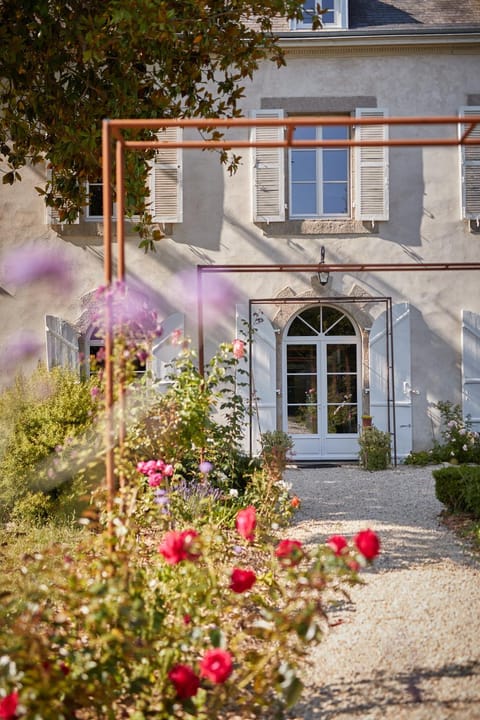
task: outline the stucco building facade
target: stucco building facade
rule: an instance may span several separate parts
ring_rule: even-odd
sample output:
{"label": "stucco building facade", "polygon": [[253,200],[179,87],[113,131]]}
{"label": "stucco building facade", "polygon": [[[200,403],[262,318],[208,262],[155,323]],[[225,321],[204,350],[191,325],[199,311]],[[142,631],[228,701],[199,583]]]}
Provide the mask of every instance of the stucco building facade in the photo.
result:
{"label": "stucco building facade", "polygon": [[[307,147],[245,150],[237,172],[230,176],[214,152],[177,150],[158,156],[152,185],[156,219],[165,235],[155,253],[145,254],[131,232],[127,239],[128,281],[146,292],[165,323],[165,334],[154,350],[152,370],[161,377],[172,354],[168,333],[180,328],[197,343],[196,266],[291,265],[344,264],[477,262],[480,258],[480,148],[436,147]],[[219,344],[241,334],[245,317],[254,323],[251,375],[254,391],[253,450],[258,432],[277,428],[292,433],[298,460],[345,460],[357,457],[362,413],[372,414],[375,425],[392,431],[399,460],[412,449],[427,449],[438,436],[438,413],[434,406],[440,399],[460,403],[480,431],[480,280],[478,271],[382,272],[356,271],[334,272],[326,279],[313,269],[204,274],[206,356]],[[286,68],[265,63],[247,86],[241,109],[249,117],[345,117],[346,125],[297,126],[297,139],[354,139],[371,131],[385,137],[456,136],[458,126],[420,127],[355,126],[354,118],[480,115],[480,3],[470,0],[453,4],[404,0],[333,0],[325,3],[324,28],[312,32],[308,20],[293,27],[279,21],[277,29],[286,52]],[[12,285],[2,267],[2,355],[6,368],[11,340],[19,331],[31,333],[43,346],[29,358],[30,365],[45,357],[47,332],[50,364],[61,361],[60,336],[67,340],[67,361],[76,362],[76,349],[89,355],[89,329],[85,314],[92,291],[103,282],[102,216],[91,206],[75,226],[61,226],[45,216],[45,208],[34,188],[42,182],[43,167],[26,170],[22,184],[0,189],[2,249],[4,258],[13,247],[39,245],[59,250],[74,270],[74,280],[66,295],[49,286],[34,289]],[[281,127],[236,130],[236,137],[281,137]]]}

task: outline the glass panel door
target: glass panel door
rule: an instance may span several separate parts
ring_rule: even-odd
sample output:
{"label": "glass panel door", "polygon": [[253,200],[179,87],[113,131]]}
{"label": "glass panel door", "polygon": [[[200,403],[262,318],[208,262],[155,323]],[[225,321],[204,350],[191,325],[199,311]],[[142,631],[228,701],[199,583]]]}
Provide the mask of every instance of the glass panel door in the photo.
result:
{"label": "glass panel door", "polygon": [[327,433],[332,434],[343,434],[356,433],[358,428],[357,367],[357,344],[327,343],[326,348],[327,418]]}
{"label": "glass panel door", "polygon": [[288,344],[287,349],[287,419],[288,423],[287,432],[291,434],[316,434],[318,430],[318,421],[317,396],[318,392],[317,373],[317,344],[312,342],[307,344]]}

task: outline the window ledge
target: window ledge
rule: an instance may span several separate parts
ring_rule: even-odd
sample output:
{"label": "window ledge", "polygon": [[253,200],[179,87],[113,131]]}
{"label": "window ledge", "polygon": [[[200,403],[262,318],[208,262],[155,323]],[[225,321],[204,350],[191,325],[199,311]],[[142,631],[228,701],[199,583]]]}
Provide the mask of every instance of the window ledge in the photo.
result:
{"label": "window ledge", "polygon": [[379,226],[377,222],[367,222],[349,219],[340,220],[312,219],[305,220],[291,220],[283,222],[260,223],[256,223],[259,228],[268,236],[274,237],[281,236],[286,236],[290,237],[294,235],[300,236],[317,235],[366,235],[378,234],[379,230]]}

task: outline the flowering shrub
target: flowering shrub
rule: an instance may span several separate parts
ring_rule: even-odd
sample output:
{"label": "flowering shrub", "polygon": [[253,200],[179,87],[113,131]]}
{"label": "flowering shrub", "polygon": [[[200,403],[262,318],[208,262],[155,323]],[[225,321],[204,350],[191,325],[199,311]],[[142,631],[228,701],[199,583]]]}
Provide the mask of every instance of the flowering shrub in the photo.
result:
{"label": "flowering shrub", "polygon": [[425,465],[443,462],[449,462],[453,464],[472,463],[480,464],[480,438],[479,433],[475,432],[469,419],[464,419],[460,405],[454,404],[449,401],[441,401],[434,405],[440,412],[441,418],[441,432],[442,442],[435,442],[432,449],[425,451],[412,452],[405,460],[406,464]]}
{"label": "flowering shrub", "polygon": [[[480,443],[479,434],[475,432],[471,429],[471,423],[463,418],[460,405],[455,405],[448,401],[443,402],[438,402],[436,406],[439,410],[441,414],[443,428],[441,432],[444,443],[441,449],[442,460],[455,461],[459,463],[474,462],[480,462]],[[440,449],[436,449],[438,454]]]}
{"label": "flowering shrub", "polygon": [[[230,710],[270,714],[294,703],[303,689],[296,672],[310,643],[319,640],[328,629],[328,606],[336,592],[345,593],[349,585],[360,582],[358,571],[370,563],[379,550],[378,538],[370,529],[359,533],[351,543],[339,535],[312,549],[286,537],[268,550],[258,525],[256,508],[248,506],[238,511],[234,529],[204,526],[201,531],[169,527],[170,520],[159,511],[150,514],[148,527],[136,523],[136,495],[133,491],[119,503],[114,523],[117,547],[112,551],[110,535],[103,533],[92,535],[75,557],[65,557],[62,573],[43,578],[40,568],[45,558],[31,559],[24,572],[40,578],[20,611],[14,612],[11,598],[4,594],[1,600],[9,629],[1,630],[0,687],[0,718],[80,718],[88,720],[132,718],[164,720],[198,715],[214,718]],[[147,491],[154,495],[159,488],[149,487]]]}

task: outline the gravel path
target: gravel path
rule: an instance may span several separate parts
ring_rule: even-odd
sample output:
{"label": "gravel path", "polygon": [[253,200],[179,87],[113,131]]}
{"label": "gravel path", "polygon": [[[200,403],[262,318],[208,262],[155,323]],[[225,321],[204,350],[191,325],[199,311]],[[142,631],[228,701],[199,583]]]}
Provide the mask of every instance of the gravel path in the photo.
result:
{"label": "gravel path", "polygon": [[303,502],[290,535],[309,543],[323,542],[330,534],[339,533],[349,536],[369,526],[380,534],[383,550],[374,567],[363,574],[366,585],[353,588],[351,594],[353,604],[340,610],[334,619],[341,621],[311,654],[312,666],[305,675],[306,694],[288,717],[300,720],[480,720],[480,563],[449,530],[438,522],[442,505],[435,499],[432,469],[404,467],[371,474],[352,465],[334,468],[308,469],[288,469],[285,478]]}

